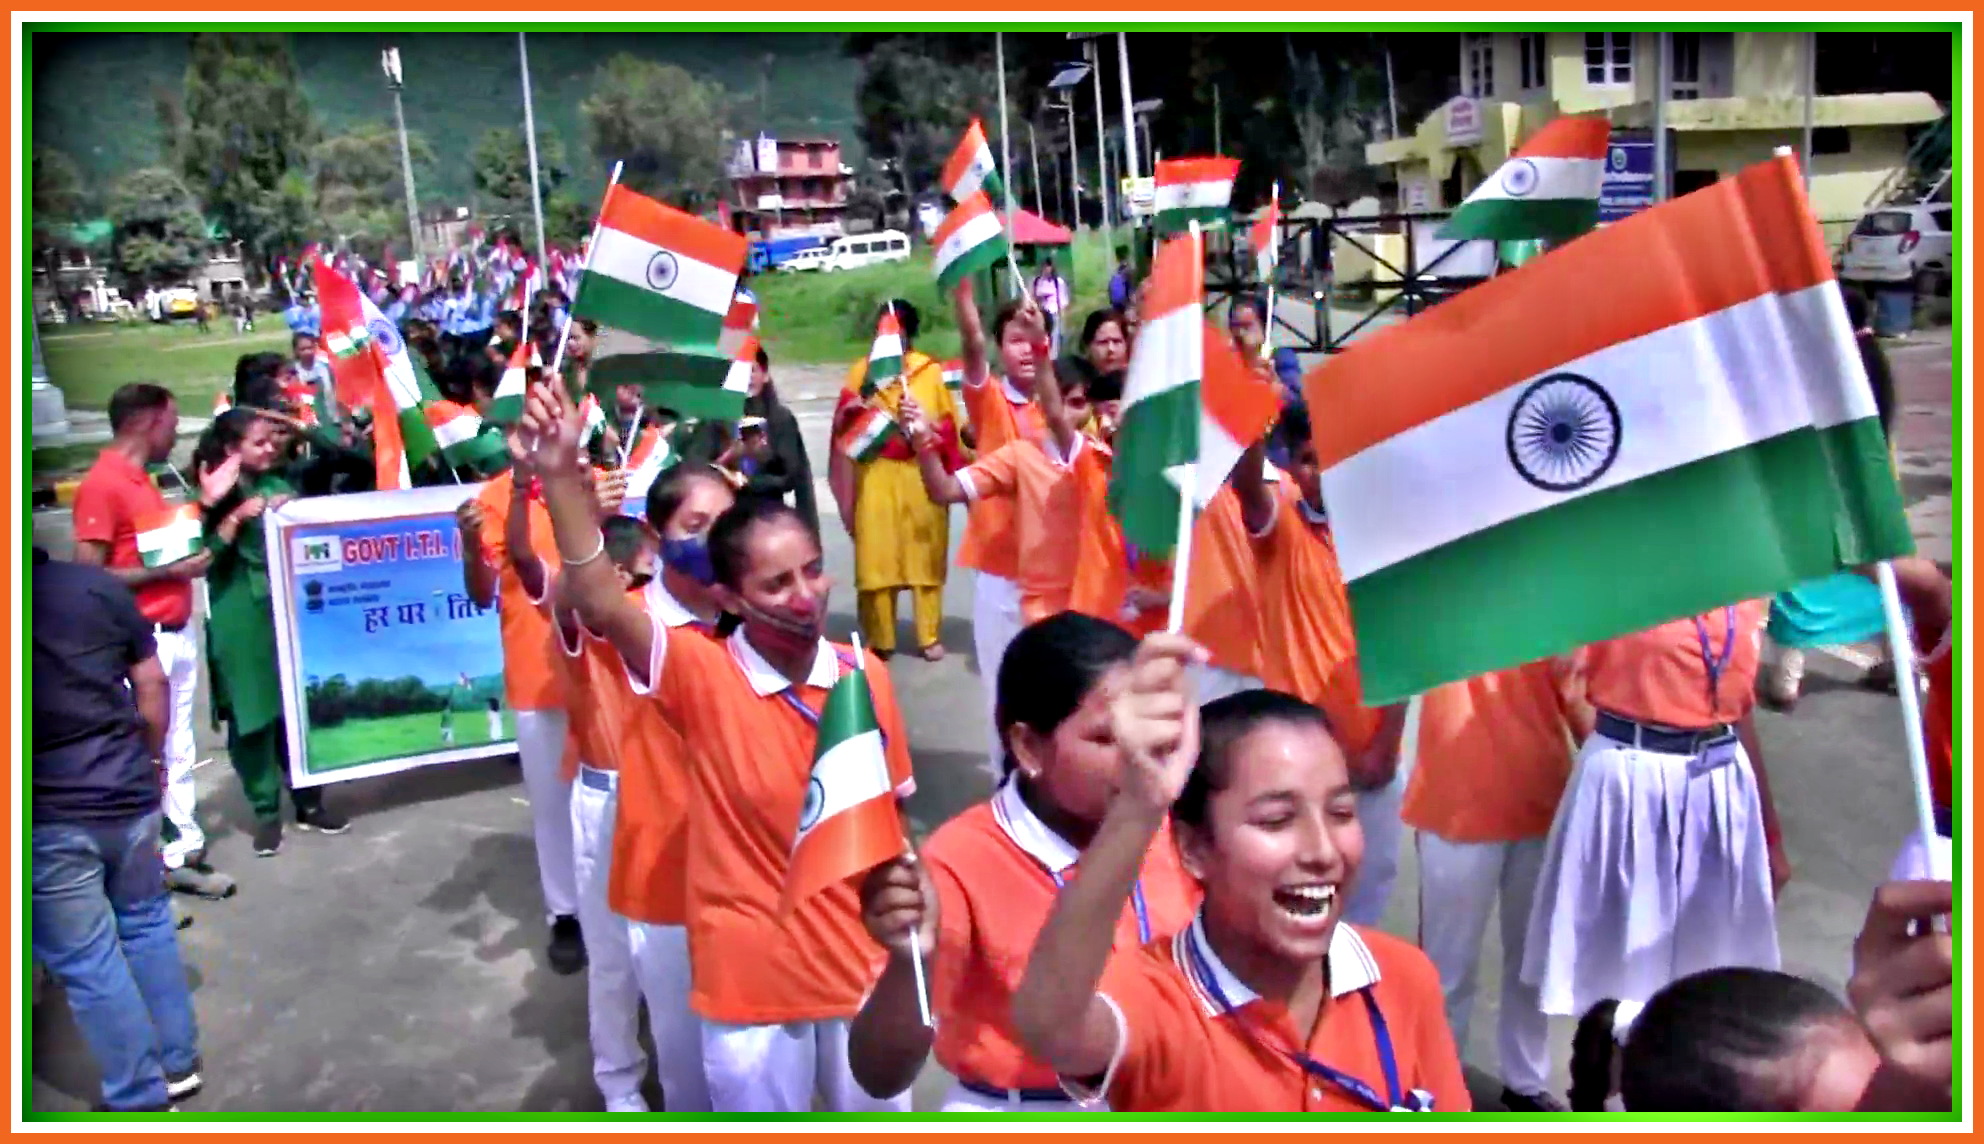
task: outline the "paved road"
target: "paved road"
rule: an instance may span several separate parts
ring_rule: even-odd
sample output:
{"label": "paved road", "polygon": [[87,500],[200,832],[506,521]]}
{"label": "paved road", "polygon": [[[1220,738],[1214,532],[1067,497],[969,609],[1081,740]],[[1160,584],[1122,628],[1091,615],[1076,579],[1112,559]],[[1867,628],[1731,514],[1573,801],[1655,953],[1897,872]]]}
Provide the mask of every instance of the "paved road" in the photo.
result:
{"label": "paved road", "polygon": [[[333,797],[356,821],[344,837],[294,836],[276,859],[256,859],[248,847],[249,817],[215,735],[201,722],[201,810],[217,865],[238,877],[242,893],[225,903],[183,902],[197,923],[181,937],[194,977],[208,1084],[190,1111],[598,1110],[600,1100],[590,1084],[583,980],[551,975],[541,957],[544,935],[525,803],[513,764],[498,759],[334,787]],[[1867,900],[1910,824],[1910,800],[1896,702],[1852,687],[1849,666],[1819,657],[1795,719],[1764,714],[1760,726],[1797,872],[1779,907],[1786,967],[1838,986]],[[925,830],[983,796],[981,690],[970,650],[968,575],[958,575],[946,589],[944,638],[954,654],[938,665],[900,657],[890,666],[915,743],[919,790],[910,813]],[[1895,351],[1904,378],[1903,467],[1925,549],[1948,551],[1949,377],[1946,344]],[[32,1018],[33,1109],[82,1109],[94,1091],[93,1069],[58,994],[52,990]],[[1490,1068],[1500,951],[1490,924],[1478,1008],[1464,1053],[1472,1064]],[[1385,928],[1410,938],[1417,924],[1416,868],[1409,844]],[[798,405],[812,455],[824,472],[825,406],[808,401]],[[844,534],[828,520],[826,559],[842,586],[851,583],[851,551]],[[69,547],[66,515],[37,516],[36,538],[61,553]],[[786,392],[807,393],[831,371],[786,371]],[[853,591],[843,586],[835,596],[835,634],[852,627]],[[918,1087],[918,1107],[932,1107],[946,1082],[933,1066]],[[1557,1060],[1568,1057],[1569,1021],[1555,1029]]]}

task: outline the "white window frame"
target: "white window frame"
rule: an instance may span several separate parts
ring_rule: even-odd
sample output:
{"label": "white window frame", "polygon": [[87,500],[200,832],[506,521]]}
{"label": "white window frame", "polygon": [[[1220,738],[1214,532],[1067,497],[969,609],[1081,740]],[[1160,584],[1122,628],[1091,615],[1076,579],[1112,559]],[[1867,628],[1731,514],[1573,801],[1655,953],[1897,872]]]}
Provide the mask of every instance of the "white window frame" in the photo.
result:
{"label": "white window frame", "polygon": [[1533,91],[1547,88],[1549,76],[1549,58],[1546,33],[1524,33],[1518,35],[1519,90]]}
{"label": "white window frame", "polygon": [[[1585,32],[1584,60],[1586,83],[1588,87],[1606,87],[1629,86],[1633,83],[1634,57],[1633,33],[1625,31]],[[1600,51],[1599,61],[1594,63],[1591,57],[1594,50]],[[1622,51],[1624,58],[1622,63],[1619,58]]]}
{"label": "white window frame", "polygon": [[1669,60],[1670,73],[1669,98],[1676,100],[1691,100],[1703,98],[1702,78],[1703,48],[1701,33],[1674,33],[1670,35]]}
{"label": "white window frame", "polygon": [[1494,54],[1495,42],[1493,33],[1466,33],[1462,39],[1462,49],[1465,68],[1463,75],[1464,90],[1471,98],[1484,99],[1494,98]]}

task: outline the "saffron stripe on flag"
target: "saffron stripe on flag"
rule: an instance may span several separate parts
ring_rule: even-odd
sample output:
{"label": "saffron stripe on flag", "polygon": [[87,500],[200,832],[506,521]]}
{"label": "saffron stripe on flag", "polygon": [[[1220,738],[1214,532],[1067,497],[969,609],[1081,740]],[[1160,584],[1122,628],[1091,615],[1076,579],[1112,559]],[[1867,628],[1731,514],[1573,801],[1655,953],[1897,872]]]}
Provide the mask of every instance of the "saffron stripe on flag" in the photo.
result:
{"label": "saffron stripe on flag", "polygon": [[[603,231],[612,230],[651,247],[664,248],[679,255],[718,269],[742,266],[748,253],[748,239],[632,191],[620,184],[609,189],[599,220]],[[595,269],[601,251],[594,250]],[[726,307],[731,295],[727,291],[724,298]]]}

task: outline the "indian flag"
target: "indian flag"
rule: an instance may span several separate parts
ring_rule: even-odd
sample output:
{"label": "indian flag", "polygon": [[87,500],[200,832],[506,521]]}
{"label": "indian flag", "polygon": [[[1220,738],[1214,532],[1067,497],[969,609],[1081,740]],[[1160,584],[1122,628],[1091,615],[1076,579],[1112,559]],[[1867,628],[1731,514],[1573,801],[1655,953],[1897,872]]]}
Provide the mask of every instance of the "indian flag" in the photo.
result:
{"label": "indian flag", "polygon": [[1599,199],[1610,136],[1610,122],[1604,115],[1562,117],[1549,123],[1463,201],[1439,232],[1439,239],[1535,239],[1566,240],[1592,230],[1598,222]]}
{"label": "indian flag", "polygon": [[900,325],[891,305],[881,315],[868,357],[867,369],[861,389],[862,396],[869,396],[899,381],[903,373],[904,348]]}
{"label": "indian flag", "polygon": [[481,432],[482,420],[472,408],[444,399],[426,402],[421,409],[423,418],[444,458],[451,464],[462,464],[466,458],[467,448]]}
{"label": "indian flag", "polygon": [[961,392],[963,386],[965,374],[964,363],[960,360],[948,360],[941,363],[942,380],[946,389],[954,393]]}
{"label": "indian flag", "polygon": [[1143,553],[1171,553],[1179,539],[1183,495],[1202,508],[1215,496],[1242,453],[1264,433],[1279,408],[1275,392],[1245,365],[1229,340],[1210,327],[1203,314],[1203,257],[1197,233],[1167,241],[1158,249],[1141,311],[1148,316],[1140,326],[1126,378],[1107,499],[1127,541]]}
{"label": "indian flag", "polygon": [[1004,191],[981,121],[974,119],[943,168],[940,181],[950,198],[961,204],[979,191],[991,196],[1003,195]]}
{"label": "indian flag", "polygon": [[523,339],[515,348],[489,404],[489,418],[498,424],[512,424],[521,419],[528,387],[528,370],[536,368],[541,370],[541,360],[533,340]]}
{"label": "indian flag", "polygon": [[1161,160],[1155,165],[1155,225],[1159,236],[1183,232],[1193,220],[1205,227],[1223,226],[1227,217],[1233,183],[1239,168],[1239,159],[1214,157]]}
{"label": "indian flag", "polygon": [[742,343],[757,333],[759,326],[759,307],[754,295],[740,285],[736,291],[722,326],[719,349],[726,356],[733,356]]}
{"label": "indian flag", "polygon": [[580,281],[571,314],[664,343],[673,350],[701,348],[714,355],[721,339],[725,317],[730,311],[748,248],[747,239],[617,185],[609,189],[598,223],[598,240]]}
{"label": "indian flag", "polygon": [[186,504],[136,521],[136,544],[144,568],[157,568],[195,555],[203,545],[203,533],[199,505]]}
{"label": "indian flag", "polygon": [[584,421],[580,436],[581,444],[589,443],[605,429],[606,418],[598,398],[590,393],[585,393],[580,401],[580,408]]}
{"label": "indian flag", "polygon": [[1258,279],[1264,283],[1272,282],[1279,252],[1280,236],[1280,214],[1278,200],[1278,183],[1276,183],[1263,215],[1249,227],[1248,237]]}
{"label": "indian flag", "polygon": [[1440,684],[1519,664],[1911,551],[1912,543],[1868,384],[1796,163],[1785,155],[1608,227],[1357,343],[1306,379],[1309,408],[1331,411],[1314,424],[1324,495],[1352,608],[1368,702],[1385,704]]}
{"label": "indian flag", "polygon": [[1003,223],[984,193],[974,192],[962,201],[944,219],[934,235],[934,265],[940,292],[947,296],[954,293],[958,285],[1007,256],[1009,246]]}
{"label": "indian flag", "polygon": [[844,671],[828,694],[818,719],[815,755],[782,895],[781,912],[789,911],[820,892],[862,874],[903,851],[905,843],[902,824],[895,803],[884,738],[871,700],[865,670]]}
{"label": "indian flag", "polygon": [[896,421],[885,410],[869,407],[857,416],[842,439],[841,446],[843,453],[855,462],[873,461],[890,442],[901,437],[901,431]]}

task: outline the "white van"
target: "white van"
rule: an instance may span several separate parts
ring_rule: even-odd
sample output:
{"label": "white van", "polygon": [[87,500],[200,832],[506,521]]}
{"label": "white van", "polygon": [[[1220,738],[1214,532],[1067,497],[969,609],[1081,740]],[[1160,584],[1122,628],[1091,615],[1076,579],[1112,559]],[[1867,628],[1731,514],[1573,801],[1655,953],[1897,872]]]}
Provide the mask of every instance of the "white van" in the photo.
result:
{"label": "white van", "polygon": [[844,237],[834,241],[828,249],[827,257],[820,264],[821,270],[830,272],[889,262],[904,261],[910,259],[910,239],[904,232],[893,230],[886,230],[865,235]]}
{"label": "white van", "polygon": [[829,248],[825,246],[815,246],[798,252],[778,263],[777,268],[780,272],[793,273],[821,269],[829,254]]}

